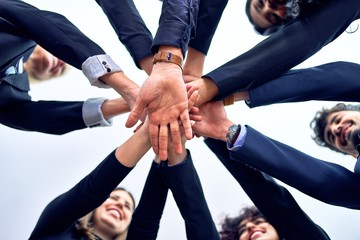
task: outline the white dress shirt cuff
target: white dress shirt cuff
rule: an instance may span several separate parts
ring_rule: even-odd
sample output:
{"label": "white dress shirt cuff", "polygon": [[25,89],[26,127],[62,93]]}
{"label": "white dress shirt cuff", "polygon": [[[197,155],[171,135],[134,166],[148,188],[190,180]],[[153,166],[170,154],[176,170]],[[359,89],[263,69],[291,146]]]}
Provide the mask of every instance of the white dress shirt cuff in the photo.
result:
{"label": "white dress shirt cuff", "polygon": [[82,64],[82,70],[84,74],[88,79],[90,82],[91,86],[96,86],[100,88],[111,88],[99,79],[100,77],[110,73],[119,72],[123,70],[112,60],[110,56],[106,54],[101,54],[103,55],[98,55],[90,57]]}
{"label": "white dress shirt cuff", "polygon": [[83,105],[82,111],[84,123],[86,124],[86,126],[91,128],[94,127],[100,126],[102,127],[107,126],[111,126],[112,124],[112,119],[106,120],[103,115],[101,109],[102,104],[103,104],[106,99],[104,98],[91,98],[87,100],[86,100]]}

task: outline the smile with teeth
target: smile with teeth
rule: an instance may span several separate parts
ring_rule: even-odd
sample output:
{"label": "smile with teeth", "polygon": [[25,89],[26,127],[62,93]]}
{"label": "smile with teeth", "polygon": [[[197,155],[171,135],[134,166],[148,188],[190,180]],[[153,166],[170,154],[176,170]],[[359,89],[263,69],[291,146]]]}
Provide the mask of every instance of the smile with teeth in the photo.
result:
{"label": "smile with teeth", "polygon": [[254,240],[261,236],[261,235],[264,233],[259,230],[257,230],[253,232],[250,234],[249,240]]}
{"label": "smile with teeth", "polygon": [[120,220],[122,219],[120,211],[116,209],[109,209],[108,212],[117,219],[121,219]]}

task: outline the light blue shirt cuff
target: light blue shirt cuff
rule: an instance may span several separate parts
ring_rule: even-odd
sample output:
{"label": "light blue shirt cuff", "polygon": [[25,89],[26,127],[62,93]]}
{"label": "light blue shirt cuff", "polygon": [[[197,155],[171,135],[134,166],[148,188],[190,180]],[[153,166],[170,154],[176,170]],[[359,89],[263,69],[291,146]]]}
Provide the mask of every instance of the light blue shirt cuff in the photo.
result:
{"label": "light blue shirt cuff", "polygon": [[90,82],[91,86],[96,86],[100,88],[111,88],[103,82],[98,79],[106,74],[123,71],[122,70],[113,60],[112,60],[110,56],[106,54],[101,54],[103,55],[98,55],[90,57],[82,64],[82,70],[84,74],[88,79]]}
{"label": "light blue shirt cuff", "polygon": [[227,146],[228,150],[232,151],[236,151],[240,148],[241,148],[245,141],[247,133],[247,129],[246,126],[241,126],[241,130],[239,135],[232,147],[228,146],[230,145],[228,143]]}
{"label": "light blue shirt cuff", "polygon": [[83,105],[82,111],[84,123],[85,123],[87,127],[91,127],[90,128],[99,126],[103,127],[112,125],[112,119],[106,120],[103,115],[101,109],[102,104],[103,104],[106,99],[104,98],[91,98],[87,100],[86,100]]}

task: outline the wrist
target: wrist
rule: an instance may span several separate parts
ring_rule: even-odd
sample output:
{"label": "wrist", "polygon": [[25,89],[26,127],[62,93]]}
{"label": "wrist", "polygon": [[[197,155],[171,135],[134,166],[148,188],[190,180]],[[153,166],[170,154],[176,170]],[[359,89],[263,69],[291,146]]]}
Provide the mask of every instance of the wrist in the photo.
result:
{"label": "wrist", "polygon": [[217,86],[213,80],[209,78],[200,78],[202,79],[198,82],[199,90],[199,95],[200,97],[196,105],[199,106],[209,101],[213,98],[218,94],[218,90]]}
{"label": "wrist", "polygon": [[233,125],[229,126],[228,131],[226,135],[227,143],[231,146],[233,146],[237,139],[240,133],[241,129],[241,125],[237,124],[231,124]]}
{"label": "wrist", "polygon": [[161,62],[174,64],[178,66],[182,69],[183,64],[183,60],[182,56],[176,54],[170,51],[160,51],[156,53],[153,58],[153,63],[154,65],[157,63]]}

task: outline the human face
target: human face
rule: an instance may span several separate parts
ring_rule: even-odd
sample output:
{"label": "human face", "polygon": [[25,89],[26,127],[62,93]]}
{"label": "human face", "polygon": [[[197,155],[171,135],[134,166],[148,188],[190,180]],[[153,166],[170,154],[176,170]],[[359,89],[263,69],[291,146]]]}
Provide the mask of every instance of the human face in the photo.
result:
{"label": "human face", "polygon": [[285,5],[286,1],[282,0],[251,0],[249,12],[250,16],[255,24],[260,27],[265,29],[275,25],[279,25],[283,23],[286,17],[287,12],[287,8]]}
{"label": "human face", "polygon": [[131,221],[134,210],[134,203],[129,193],[123,190],[114,190],[110,195],[108,199],[99,207],[95,210],[93,218],[93,223],[96,228],[103,232],[111,233],[110,235],[114,236],[118,236],[126,231]]}
{"label": "human face", "polygon": [[360,130],[360,111],[349,111],[345,110],[343,111],[335,112],[330,114],[327,118],[327,123],[324,132],[324,136],[325,142],[342,152],[357,157],[358,153],[355,146],[359,143],[357,135]]}
{"label": "human face", "polygon": [[56,57],[41,47],[41,46],[37,45],[27,61],[26,61],[24,66],[26,71],[36,79],[43,80],[52,78],[60,76],[64,71],[67,65],[61,60]]}
{"label": "human face", "polygon": [[276,231],[272,225],[268,223],[265,219],[260,217],[252,220],[250,219],[246,219],[241,222],[240,222],[238,230],[239,234],[239,240],[279,240],[279,237]]}

